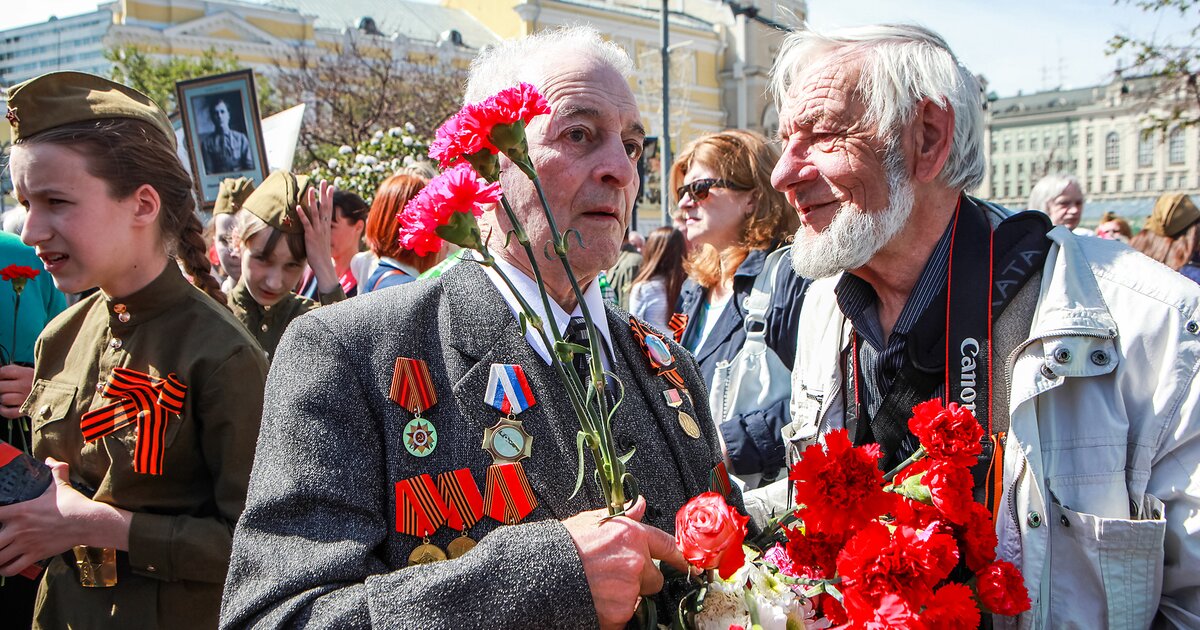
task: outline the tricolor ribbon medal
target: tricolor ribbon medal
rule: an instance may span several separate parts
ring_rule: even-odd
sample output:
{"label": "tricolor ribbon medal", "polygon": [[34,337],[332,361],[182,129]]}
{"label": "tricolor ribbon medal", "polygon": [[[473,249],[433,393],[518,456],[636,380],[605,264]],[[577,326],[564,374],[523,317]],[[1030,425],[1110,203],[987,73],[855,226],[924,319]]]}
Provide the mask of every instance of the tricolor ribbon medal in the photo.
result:
{"label": "tricolor ribbon medal", "polygon": [[182,414],[187,387],[173,373],[162,379],[128,368],[115,367],[103,391],[103,397],[118,399],[113,403],[86,413],[81,418],[81,430],[85,441],[91,442],[111,434],[132,424],[136,433],[133,470],[139,474],[162,475],[167,424],[169,416]]}
{"label": "tricolor ribbon medal", "polygon": [[524,519],[538,504],[521,461],[531,455],[532,437],[523,427],[523,422],[515,416],[537,403],[521,365],[509,364],[492,364],[484,401],[505,415],[496,424],[484,430],[482,448],[492,456],[494,462],[487,470],[483,502],[485,514],[502,523],[515,524]]}
{"label": "tricolor ribbon medal", "polygon": [[403,443],[409,453],[418,457],[424,457],[433,452],[437,445],[437,432],[433,424],[419,415],[437,403],[437,395],[433,388],[431,375],[427,363],[422,360],[403,357],[397,357],[389,397],[389,398],[413,414],[414,418],[407,423],[403,431]]}

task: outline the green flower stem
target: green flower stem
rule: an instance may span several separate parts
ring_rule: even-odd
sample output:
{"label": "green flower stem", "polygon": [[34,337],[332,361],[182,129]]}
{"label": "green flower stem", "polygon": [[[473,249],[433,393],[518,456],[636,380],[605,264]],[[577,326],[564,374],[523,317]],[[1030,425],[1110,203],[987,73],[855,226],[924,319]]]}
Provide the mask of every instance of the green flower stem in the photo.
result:
{"label": "green flower stem", "polygon": [[883,478],[885,482],[889,482],[897,475],[909,466],[919,461],[925,457],[926,453],[924,447],[920,446],[913,454],[894,468],[885,474]]}
{"label": "green flower stem", "polygon": [[[540,181],[540,177],[535,176],[530,179],[534,185],[550,228],[555,252],[569,280],[587,327],[589,339],[591,384],[588,401],[595,400],[600,422],[596,423],[599,430],[597,444],[593,449],[596,465],[608,504],[610,515],[621,514],[625,508],[624,478],[625,470],[614,445],[605,393],[605,378],[601,356],[600,339],[577,279],[567,259],[567,248],[565,238],[559,230]],[[545,295],[544,286],[539,285]]]}

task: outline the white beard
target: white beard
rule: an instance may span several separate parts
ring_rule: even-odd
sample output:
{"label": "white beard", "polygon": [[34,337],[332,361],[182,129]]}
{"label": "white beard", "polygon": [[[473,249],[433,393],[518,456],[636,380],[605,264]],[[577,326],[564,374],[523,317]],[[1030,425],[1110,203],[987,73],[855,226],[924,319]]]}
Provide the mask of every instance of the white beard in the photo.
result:
{"label": "white beard", "polygon": [[903,167],[903,159],[898,149],[889,149],[884,159],[884,168],[889,190],[888,206],[879,212],[869,212],[850,202],[842,204],[830,225],[821,233],[809,233],[803,225],[797,230],[792,251],[792,266],[799,276],[813,279],[829,277],[844,271],[864,266],[899,233],[909,219],[914,203],[914,197],[912,185]]}

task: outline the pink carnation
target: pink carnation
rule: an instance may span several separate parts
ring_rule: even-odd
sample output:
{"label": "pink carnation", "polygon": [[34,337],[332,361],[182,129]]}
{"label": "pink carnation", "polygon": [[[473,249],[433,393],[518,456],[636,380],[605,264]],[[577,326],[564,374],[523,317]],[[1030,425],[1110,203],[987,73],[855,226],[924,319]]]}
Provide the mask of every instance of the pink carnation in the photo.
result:
{"label": "pink carnation", "polygon": [[[489,183],[479,177],[467,163],[460,163],[435,178],[408,203],[398,218],[400,223],[399,240],[401,246],[423,256],[441,250],[443,238],[437,232],[438,228],[450,224],[456,212],[471,215],[471,221],[482,214],[485,206],[499,203],[501,192],[499,183]],[[474,247],[465,242],[455,242],[465,247]]]}

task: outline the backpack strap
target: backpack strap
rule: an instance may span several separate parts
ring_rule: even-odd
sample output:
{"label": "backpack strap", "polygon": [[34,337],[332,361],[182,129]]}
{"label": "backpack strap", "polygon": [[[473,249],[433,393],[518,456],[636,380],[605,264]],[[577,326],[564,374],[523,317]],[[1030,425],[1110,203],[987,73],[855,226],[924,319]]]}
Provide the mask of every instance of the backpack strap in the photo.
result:
{"label": "backpack strap", "polygon": [[766,314],[770,306],[771,297],[775,284],[781,261],[784,257],[790,254],[791,245],[786,245],[773,251],[767,256],[762,269],[756,278],[750,293],[745,299],[743,303],[746,315],[744,324],[748,339],[754,339],[761,342],[765,337],[766,327]]}
{"label": "backpack strap", "polygon": [[375,291],[384,280],[390,277],[392,277],[398,274],[404,274],[405,272],[401,270],[397,269],[392,269],[379,276],[374,283],[369,291]]}

